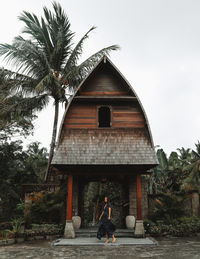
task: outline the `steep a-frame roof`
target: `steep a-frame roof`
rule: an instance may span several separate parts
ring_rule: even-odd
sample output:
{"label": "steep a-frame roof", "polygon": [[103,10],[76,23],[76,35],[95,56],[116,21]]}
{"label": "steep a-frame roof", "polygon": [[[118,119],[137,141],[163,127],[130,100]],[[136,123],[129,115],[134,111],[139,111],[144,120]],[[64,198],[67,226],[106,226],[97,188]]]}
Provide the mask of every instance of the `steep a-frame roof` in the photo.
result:
{"label": "steep a-frame roof", "polygon": [[[52,165],[111,165],[149,165],[151,167],[157,164],[157,160],[150,128],[148,120],[142,104],[137,95],[129,83],[111,61],[105,55],[89,74],[81,83],[77,89],[74,95],[69,102],[67,106],[62,120],[58,138],[57,148],[52,161]],[[98,98],[107,100],[111,99],[137,102],[141,110],[145,120],[145,127],[141,128],[115,129],[116,128],[102,129],[68,129],[64,128],[64,122],[70,107],[76,99],[81,99],[83,98],[88,98],[88,100]],[[110,71],[117,75],[117,80],[124,89],[126,93],[124,95],[112,96],[81,96],[81,93],[87,85],[91,78],[98,74],[99,69],[105,66],[109,67]]]}

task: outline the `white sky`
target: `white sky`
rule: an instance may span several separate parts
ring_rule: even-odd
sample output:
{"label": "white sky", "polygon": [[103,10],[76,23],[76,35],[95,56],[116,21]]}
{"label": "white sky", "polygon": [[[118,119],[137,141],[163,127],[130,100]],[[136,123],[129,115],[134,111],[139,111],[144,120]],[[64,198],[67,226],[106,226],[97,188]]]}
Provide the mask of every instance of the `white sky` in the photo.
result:
{"label": "white sky", "polygon": [[[61,5],[67,13],[71,22],[71,29],[76,32],[76,41],[93,25],[98,27],[87,42],[85,46],[84,58],[103,47],[113,44],[119,44],[122,50],[111,53],[111,59],[131,84],[142,102],[147,114],[150,123],[155,145],[160,145],[167,153],[180,147],[187,147],[194,148],[194,143],[200,140],[200,114],[199,110],[200,94],[200,0],[194,0],[81,0],[60,0]],[[0,10],[0,43],[11,43],[12,39],[20,33],[23,25],[16,17],[24,10],[41,15],[43,6],[51,7],[51,1],[47,0],[9,0],[1,1]],[[37,140],[41,142],[43,146],[49,147],[51,137],[53,117],[52,105],[39,114],[39,118],[35,123],[35,132],[34,137],[28,137],[25,143]],[[0,66],[5,66],[1,60]]]}

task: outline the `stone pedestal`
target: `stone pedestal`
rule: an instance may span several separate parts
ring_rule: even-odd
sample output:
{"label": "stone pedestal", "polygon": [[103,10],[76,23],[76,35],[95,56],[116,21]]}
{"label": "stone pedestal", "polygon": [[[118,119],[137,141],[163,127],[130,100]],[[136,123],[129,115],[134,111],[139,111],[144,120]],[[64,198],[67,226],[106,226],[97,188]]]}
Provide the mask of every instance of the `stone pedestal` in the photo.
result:
{"label": "stone pedestal", "polygon": [[64,233],[64,238],[66,238],[70,239],[75,238],[75,233],[72,220],[66,220],[66,223]]}
{"label": "stone pedestal", "polygon": [[134,235],[136,237],[142,237],[140,238],[145,237],[145,233],[144,228],[143,220],[136,220],[135,230]]}

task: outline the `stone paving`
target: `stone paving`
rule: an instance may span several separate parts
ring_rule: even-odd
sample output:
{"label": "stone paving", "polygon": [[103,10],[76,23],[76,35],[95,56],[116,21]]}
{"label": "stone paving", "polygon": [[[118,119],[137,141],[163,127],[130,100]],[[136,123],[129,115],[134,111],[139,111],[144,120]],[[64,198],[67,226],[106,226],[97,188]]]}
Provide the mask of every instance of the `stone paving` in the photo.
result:
{"label": "stone paving", "polygon": [[[105,239],[98,240],[97,238],[93,237],[78,237],[74,239],[67,239],[61,238],[56,240],[52,242],[52,245],[57,246],[72,246],[70,245],[77,246],[105,246]],[[117,241],[114,243],[110,242],[106,245],[117,246],[123,246],[128,245],[126,246],[135,245],[157,245],[157,243],[155,239],[147,237],[145,238],[129,238],[125,237],[123,238],[117,238]]]}
{"label": "stone paving", "polygon": [[135,245],[125,246],[121,245],[117,246],[108,245],[100,246],[52,246],[50,241],[34,241],[28,242],[21,244],[17,244],[8,246],[0,247],[0,259],[11,259],[18,258],[22,259],[27,258],[37,259],[42,258],[46,259],[55,258],[68,258],[72,259],[76,258],[101,259],[118,259],[122,258],[127,259],[133,258],[136,259],[140,258],[171,259],[186,259],[184,258],[193,259],[200,259],[200,237],[180,238],[161,238],[157,239],[159,245],[147,245],[143,246]]}

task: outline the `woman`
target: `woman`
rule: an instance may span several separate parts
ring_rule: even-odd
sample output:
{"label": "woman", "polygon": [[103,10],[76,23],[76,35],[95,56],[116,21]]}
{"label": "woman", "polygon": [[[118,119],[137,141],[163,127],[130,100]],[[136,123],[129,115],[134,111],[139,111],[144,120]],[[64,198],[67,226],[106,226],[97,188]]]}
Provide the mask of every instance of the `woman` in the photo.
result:
{"label": "woman", "polygon": [[116,239],[113,233],[115,231],[115,227],[110,220],[111,218],[111,206],[109,202],[108,201],[108,197],[105,197],[104,200],[105,203],[104,208],[99,218],[100,222],[99,224],[99,228],[97,234],[97,238],[100,239],[106,234],[106,243],[108,243],[110,238],[112,237],[112,242],[113,244],[116,240]]}

